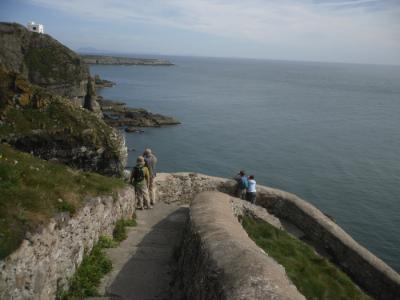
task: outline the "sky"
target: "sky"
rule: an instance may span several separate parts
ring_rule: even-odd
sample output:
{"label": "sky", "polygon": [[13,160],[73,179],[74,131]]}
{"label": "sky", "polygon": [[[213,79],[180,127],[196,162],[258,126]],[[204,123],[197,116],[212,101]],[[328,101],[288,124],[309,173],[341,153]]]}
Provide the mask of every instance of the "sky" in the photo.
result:
{"label": "sky", "polygon": [[106,52],[157,55],[183,55],[312,61],[385,64],[400,65],[400,0],[206,0],[0,0],[0,21],[17,22],[25,25],[29,20],[44,24],[47,33],[74,50],[91,48]]}

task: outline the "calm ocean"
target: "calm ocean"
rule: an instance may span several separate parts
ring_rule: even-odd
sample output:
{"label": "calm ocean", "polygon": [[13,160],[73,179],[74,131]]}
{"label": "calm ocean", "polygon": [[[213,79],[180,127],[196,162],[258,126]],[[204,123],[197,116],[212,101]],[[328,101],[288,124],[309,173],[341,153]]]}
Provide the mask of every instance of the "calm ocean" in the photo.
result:
{"label": "calm ocean", "polygon": [[154,112],[173,116],[182,121],[183,125],[156,129],[146,129],[144,134],[126,134],[128,147],[139,150],[130,154],[129,165],[133,165],[136,156],[145,148],[151,147],[159,158],[158,170],[167,172],[190,171],[231,178],[240,168],[255,176],[258,183],[292,192],[307,200],[329,215],[359,242],[400,272],[400,67],[320,63],[225,59],[169,57],[177,65],[170,67],[128,66],[91,66],[91,72],[118,83],[115,87],[99,91],[105,98],[121,100],[133,107],[142,107]]}

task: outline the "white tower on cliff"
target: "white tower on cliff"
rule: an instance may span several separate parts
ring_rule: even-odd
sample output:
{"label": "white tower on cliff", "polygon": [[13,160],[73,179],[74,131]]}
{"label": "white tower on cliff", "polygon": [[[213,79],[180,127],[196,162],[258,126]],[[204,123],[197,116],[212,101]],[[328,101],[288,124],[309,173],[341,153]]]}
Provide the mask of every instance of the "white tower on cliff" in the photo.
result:
{"label": "white tower on cliff", "polygon": [[36,24],[36,23],[32,21],[27,24],[27,26],[28,30],[34,32],[40,33],[43,34],[44,32],[44,26],[41,24]]}

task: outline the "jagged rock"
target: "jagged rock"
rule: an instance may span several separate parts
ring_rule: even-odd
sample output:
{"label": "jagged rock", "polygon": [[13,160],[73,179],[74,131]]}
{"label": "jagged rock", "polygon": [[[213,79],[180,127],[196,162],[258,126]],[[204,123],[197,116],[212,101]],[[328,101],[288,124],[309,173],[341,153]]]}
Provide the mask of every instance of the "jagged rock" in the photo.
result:
{"label": "jagged rock", "polygon": [[104,118],[105,122],[111,126],[116,127],[120,127],[127,126],[127,128],[136,127],[158,127],[168,125],[176,125],[181,124],[179,121],[172,117],[166,116],[159,114],[154,114],[144,109],[140,108],[132,108],[126,107],[124,103],[116,101],[100,99],[99,102],[101,106],[102,110],[104,114]]}
{"label": "jagged rock", "polygon": [[[53,94],[39,87],[30,85],[28,81],[16,73],[6,72],[0,66],[0,118],[2,122],[0,129],[0,141],[8,143],[20,150],[28,152],[47,160],[55,160],[80,169],[111,175],[121,175],[126,164],[127,156],[127,150],[123,136],[106,124],[92,112],[72,104],[68,99]],[[22,106],[21,99],[28,99]]]}
{"label": "jagged rock", "polygon": [[95,81],[94,79],[89,77],[87,85],[87,92],[85,98],[84,104],[84,108],[85,108],[96,113],[100,118],[102,115],[101,108],[99,104],[96,99],[97,99],[95,87]]}
{"label": "jagged rock", "polygon": [[96,88],[100,88],[111,87],[115,85],[115,82],[114,82],[100,78],[100,76],[96,74],[94,78],[95,83],[96,87]]}
{"label": "jagged rock", "polygon": [[127,127],[123,130],[125,130],[125,132],[130,133],[141,133],[145,131],[141,130],[140,130],[134,127]]}

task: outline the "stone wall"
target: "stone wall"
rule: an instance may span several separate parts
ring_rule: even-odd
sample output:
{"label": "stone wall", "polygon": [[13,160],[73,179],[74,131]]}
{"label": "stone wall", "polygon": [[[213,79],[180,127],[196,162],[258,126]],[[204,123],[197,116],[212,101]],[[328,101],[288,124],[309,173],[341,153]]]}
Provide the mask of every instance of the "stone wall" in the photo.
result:
{"label": "stone wall", "polygon": [[287,277],[284,268],[278,264],[261,250],[248,236],[233,213],[231,199],[228,195],[217,192],[205,192],[196,196],[190,207],[190,218],[185,234],[179,262],[180,276],[186,299],[200,300],[227,299],[233,300],[246,299],[305,299]]}
{"label": "stone wall", "polygon": [[27,236],[18,250],[14,252],[4,260],[0,261],[0,299],[34,299],[41,300],[54,299],[58,287],[67,288],[68,278],[72,277],[76,269],[82,261],[85,249],[90,250],[101,235],[111,235],[116,221],[122,218],[131,218],[135,210],[134,201],[134,190],[128,187],[119,191],[117,196],[102,196],[89,199],[83,207],[71,218],[68,213],[60,214],[55,218],[39,233]]}
{"label": "stone wall", "polygon": [[[265,208],[282,222],[284,228],[289,227],[295,228],[303,238],[314,245],[321,253],[329,258],[351,277],[359,286],[377,299],[400,299],[400,275],[381,260],[359,244],[335,223],[314,206],[294,195],[283,191],[262,186],[257,187],[257,204]],[[164,174],[160,173],[156,179],[159,199],[168,203],[175,202],[189,203],[197,193],[204,191],[218,191],[229,193],[234,192],[235,182],[231,180],[194,173],[180,173]]]}
{"label": "stone wall", "polygon": [[292,194],[282,191],[261,186],[258,187],[257,194],[257,204],[267,208],[268,211],[280,219],[289,221],[300,229],[305,235],[305,239],[313,244],[320,252],[326,256],[337,265],[345,272],[360,286],[370,294],[377,299],[400,299],[400,275],[381,260],[359,244],[339,226],[315,207],[307,202]]}
{"label": "stone wall", "polygon": [[209,176],[197,173],[183,173],[158,173],[155,182],[157,189],[157,196],[158,200],[168,203],[174,203],[176,202],[184,204],[190,203],[198,193],[205,191],[214,191],[216,190],[227,193],[233,193],[235,185],[234,182],[223,178]]}

